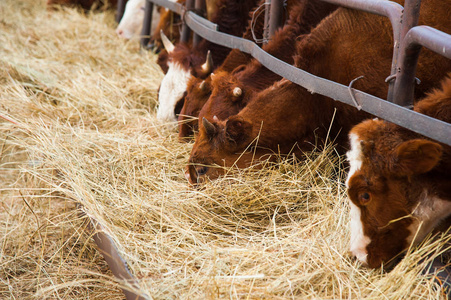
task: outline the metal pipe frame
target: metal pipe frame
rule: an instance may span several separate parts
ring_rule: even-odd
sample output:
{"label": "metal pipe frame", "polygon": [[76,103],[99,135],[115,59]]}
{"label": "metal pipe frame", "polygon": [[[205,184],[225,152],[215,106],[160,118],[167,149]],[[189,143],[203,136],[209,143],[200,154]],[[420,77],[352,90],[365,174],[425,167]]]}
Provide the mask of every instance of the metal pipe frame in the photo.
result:
{"label": "metal pipe frame", "polygon": [[125,10],[126,2],[127,4],[128,0],[118,0],[117,3],[116,15],[115,19],[117,23],[121,23],[120,22],[123,16]]}
{"label": "metal pipe frame", "polygon": [[283,16],[284,0],[273,0],[271,1],[270,10],[269,31],[269,39],[271,39],[274,35],[277,29],[283,26]]}
{"label": "metal pipe frame", "polygon": [[194,1],[196,0],[186,0],[185,4],[186,8],[184,14],[181,15],[182,17],[183,24],[182,31],[180,39],[180,42],[187,43],[189,40],[191,34],[191,30],[189,26],[186,23],[184,18],[187,12],[189,12],[194,9]]}
{"label": "metal pipe frame", "polygon": [[401,47],[399,60],[400,64],[399,71],[395,82],[394,103],[406,107],[411,107],[413,103],[415,80],[415,76],[418,59],[423,46],[438,54],[451,59],[451,35],[427,26],[417,26],[410,29],[403,40]]}
{"label": "metal pipe frame", "polygon": [[[120,254],[113,239],[106,233],[106,231],[102,225],[92,217],[88,215],[82,205],[78,205],[82,215],[87,216],[89,220],[88,229],[91,233],[94,240],[99,249],[99,251],[103,256],[114,276],[121,281],[126,282],[122,286],[122,290],[127,300],[147,300],[152,299],[147,295],[141,295],[134,291],[139,291],[139,284],[128,268],[127,264]],[[130,286],[130,288],[126,288],[126,286]]]}
{"label": "metal pipe frame", "polygon": [[[393,78],[394,74],[396,74],[397,66],[397,61],[402,32],[403,23],[404,7],[394,2],[382,0],[360,1],[362,0],[321,0],[329,3],[353,9],[355,9],[374,14],[387,17],[390,21],[393,29],[393,36],[394,40],[393,49],[393,53],[391,69],[391,74],[388,78]],[[394,80],[388,81],[389,87],[388,89],[387,100],[392,101],[392,97],[394,88]],[[413,1],[419,1],[417,0],[406,0],[405,3]]]}
{"label": "metal pipe frame", "polygon": [[[410,29],[418,25],[421,4],[421,0],[405,0],[403,13],[401,22],[402,21],[399,40],[402,41]],[[396,77],[398,73],[400,66],[400,62],[399,45],[398,45],[397,53],[393,57],[393,63],[395,64],[395,68],[391,73],[388,79],[389,87],[387,98],[388,101],[394,102],[395,96],[395,85]]]}
{"label": "metal pipe frame", "polygon": [[145,6],[144,18],[142,27],[140,43],[143,48],[147,49],[150,40],[151,32],[151,28],[152,18],[154,3],[150,1],[146,1]]}

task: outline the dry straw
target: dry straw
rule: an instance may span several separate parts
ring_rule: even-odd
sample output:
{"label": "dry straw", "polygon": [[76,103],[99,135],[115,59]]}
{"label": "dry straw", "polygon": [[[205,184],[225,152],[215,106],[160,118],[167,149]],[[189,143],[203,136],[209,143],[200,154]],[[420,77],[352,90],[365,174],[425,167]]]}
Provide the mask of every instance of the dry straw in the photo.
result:
{"label": "dry straw", "polygon": [[141,287],[136,292],[154,299],[206,299],[227,298],[238,299],[439,299],[444,297],[434,282],[420,273],[422,258],[431,253],[437,256],[445,244],[445,238],[428,242],[421,249],[412,249],[406,259],[390,273],[366,269],[348,256],[348,202],[343,184],[344,172],[342,162],[331,148],[308,155],[303,163],[291,157],[267,165],[261,170],[233,170],[225,177],[196,190],[189,187],[183,174],[192,144],[178,142],[174,124],[159,124],[155,118],[156,92],[162,76],[152,53],[140,51],[137,41],[124,42],[115,36],[114,11],[82,13],[71,8],[47,12],[44,4],[29,0],[1,0],[0,5],[0,159],[1,167],[0,246],[0,299],[123,299],[121,287],[133,289],[129,284],[116,280],[109,271],[86,228],[88,222],[77,207],[80,203],[86,214],[98,220],[115,242]]}

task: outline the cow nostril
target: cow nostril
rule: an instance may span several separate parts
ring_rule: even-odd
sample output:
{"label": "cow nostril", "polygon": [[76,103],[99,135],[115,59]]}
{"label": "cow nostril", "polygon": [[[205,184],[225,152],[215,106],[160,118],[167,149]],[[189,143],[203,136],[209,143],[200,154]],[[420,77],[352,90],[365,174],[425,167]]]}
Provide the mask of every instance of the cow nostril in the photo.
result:
{"label": "cow nostril", "polygon": [[123,30],[119,29],[115,31],[117,32],[116,33],[120,36],[124,35],[123,34]]}

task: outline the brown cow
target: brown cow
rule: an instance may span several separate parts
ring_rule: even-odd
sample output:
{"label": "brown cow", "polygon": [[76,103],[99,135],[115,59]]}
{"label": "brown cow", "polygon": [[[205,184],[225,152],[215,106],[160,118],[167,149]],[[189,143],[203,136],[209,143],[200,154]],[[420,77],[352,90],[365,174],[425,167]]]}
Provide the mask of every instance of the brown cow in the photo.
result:
{"label": "brown cow", "polygon": [[[222,122],[218,118],[204,119],[200,125],[199,134],[192,150],[186,175],[194,185],[205,177],[215,178],[224,172],[222,168],[205,167],[215,165],[221,167],[239,166],[244,167],[252,164],[264,155],[294,153],[301,157],[304,151],[312,149],[325,141],[328,136],[335,140],[342,152],[347,146],[347,134],[353,126],[369,116],[352,107],[317,94],[312,94],[302,87],[282,79],[281,81],[253,96],[245,108],[236,115]],[[348,85],[355,78],[364,75],[364,79],[357,81],[354,86],[358,89],[381,98],[385,97],[388,89],[385,80],[390,73],[393,41],[391,25],[386,18],[346,8],[340,8],[321,22],[309,35],[299,41],[295,65],[317,76]],[[415,93],[420,95],[432,87],[451,70],[451,61],[429,51],[423,51],[416,75],[423,80]],[[439,30],[451,29],[451,20],[447,14],[451,6],[451,2],[446,4],[437,0],[423,1],[420,17],[420,23],[425,24],[434,23]],[[443,8],[437,12],[435,8],[439,6]]]}
{"label": "brown cow", "polygon": [[[451,214],[451,147],[446,145],[434,142],[395,124],[380,120],[367,120],[354,127],[349,134],[351,149],[347,154],[350,165],[347,183],[351,209],[351,220],[350,224],[351,234],[351,252],[364,264],[377,269],[383,264],[391,265],[395,257],[411,245],[415,245],[422,241],[424,237],[439,225],[451,225],[451,219],[446,220]],[[415,105],[414,110],[447,122],[451,122],[451,77],[442,82],[442,89],[435,90]]]}
{"label": "brown cow", "polygon": [[[250,62],[232,73],[230,69],[222,67],[214,73],[214,79],[212,85],[208,79],[202,86],[202,91],[195,87],[201,85],[195,82],[192,92],[194,96],[187,95],[179,120],[182,121],[186,118],[191,116],[196,117],[199,115],[200,120],[204,117],[210,118],[216,115],[219,119],[223,119],[231,115],[235,114],[245,106],[253,93],[269,86],[282,77],[270,71],[255,59],[249,60]],[[336,6],[321,1],[309,0],[303,0],[299,1],[287,1],[287,7],[289,14],[289,19],[286,25],[277,31],[269,43],[262,48],[270,54],[290,64],[294,62],[292,57],[295,51],[295,44],[294,42],[299,35],[308,33],[313,28],[326,16],[336,9]],[[179,137],[185,137],[193,133],[192,129],[197,130],[197,121],[193,119],[192,123],[184,122],[180,124]],[[205,86],[213,86],[212,94],[207,102]],[[204,96],[199,98],[198,94]]]}
{"label": "brown cow", "polygon": [[[220,66],[230,51],[230,49],[213,43],[207,40],[202,40],[196,47],[192,48],[182,43],[175,46],[167,41],[165,47],[169,54],[168,61],[168,70],[160,85],[159,96],[159,105],[157,113],[157,119],[168,122],[177,120],[174,110],[178,102],[182,101],[187,88],[187,83],[192,76],[197,77],[204,78],[211,73],[214,67]],[[241,36],[246,27],[248,21],[249,13],[255,5],[257,0],[248,1],[230,0],[220,0],[218,3],[218,11],[211,21],[217,24],[220,31],[234,35]],[[208,59],[207,51],[211,53],[212,61]]]}

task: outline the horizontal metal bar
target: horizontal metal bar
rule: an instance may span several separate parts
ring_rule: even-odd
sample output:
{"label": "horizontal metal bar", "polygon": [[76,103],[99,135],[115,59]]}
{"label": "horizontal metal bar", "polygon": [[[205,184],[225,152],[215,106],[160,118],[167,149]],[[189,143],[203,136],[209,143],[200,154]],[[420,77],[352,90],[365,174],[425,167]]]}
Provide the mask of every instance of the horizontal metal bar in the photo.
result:
{"label": "horizontal metal bar", "polygon": [[395,83],[394,103],[405,106],[410,106],[414,95],[415,76],[418,59],[423,46],[447,58],[451,59],[451,35],[445,33],[431,27],[422,25],[414,27],[408,31],[401,45],[399,62],[400,66]]}

